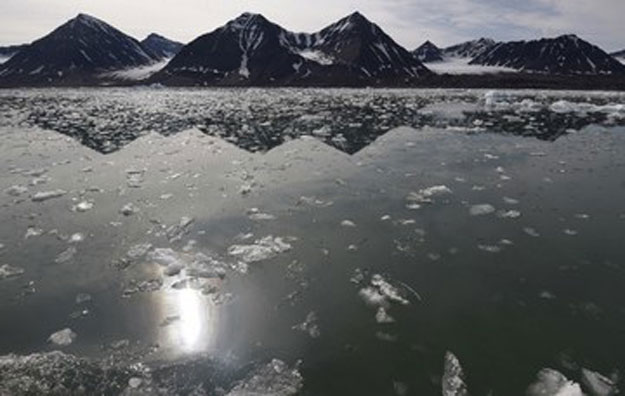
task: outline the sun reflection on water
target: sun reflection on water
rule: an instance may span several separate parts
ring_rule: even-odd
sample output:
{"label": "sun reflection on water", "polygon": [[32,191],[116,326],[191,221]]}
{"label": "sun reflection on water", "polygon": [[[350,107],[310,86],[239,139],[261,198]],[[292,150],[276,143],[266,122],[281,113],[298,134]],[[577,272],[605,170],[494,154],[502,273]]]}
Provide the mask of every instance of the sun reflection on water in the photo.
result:
{"label": "sun reflection on water", "polygon": [[161,333],[161,343],[164,348],[170,350],[175,354],[190,354],[209,351],[214,344],[215,332],[217,321],[217,309],[211,301],[199,291],[189,288],[168,291],[163,296],[163,318],[166,322]]}

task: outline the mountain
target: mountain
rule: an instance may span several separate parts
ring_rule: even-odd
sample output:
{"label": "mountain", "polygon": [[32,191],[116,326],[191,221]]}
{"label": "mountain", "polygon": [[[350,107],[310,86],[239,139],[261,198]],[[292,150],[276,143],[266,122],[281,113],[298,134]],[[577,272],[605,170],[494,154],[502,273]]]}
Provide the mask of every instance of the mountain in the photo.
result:
{"label": "mountain", "polygon": [[413,51],[413,55],[415,55],[419,61],[426,63],[443,61],[444,60],[442,51],[435,45],[428,40],[419,47]]}
{"label": "mountain", "polygon": [[381,79],[411,79],[421,77],[430,73],[428,69],[409,52],[398,44],[377,25],[358,12],[356,12],[344,18],[311,35],[303,34],[293,34],[287,38],[291,45],[310,58],[324,59],[328,63],[346,66],[363,77],[370,80]]}
{"label": "mountain", "polygon": [[289,32],[278,25],[257,14],[244,13],[224,26],[200,37],[183,47],[164,69],[153,77],[152,81],[176,85],[356,85],[401,82],[428,74],[428,70],[407,51],[397,44],[378,27],[356,12],[314,34]]}
{"label": "mountain", "polygon": [[465,42],[448,47],[444,48],[442,51],[444,56],[448,57],[461,58],[474,58],[491,49],[497,44],[493,39],[487,38],[481,38],[479,39]]}
{"label": "mountain", "polygon": [[498,44],[490,50],[472,60],[470,64],[478,65],[501,66],[509,67],[523,71],[563,75],[570,75],[583,74],[588,75],[625,74],[625,66],[616,60],[601,49],[573,35],[564,35],[559,37],[528,41],[517,41]]}
{"label": "mountain", "polygon": [[233,85],[266,84],[273,82],[286,83],[311,72],[312,62],[295,53],[282,42],[281,38],[284,34],[284,29],[257,14],[245,13],[212,32],[201,36],[182,48],[163,70],[155,75],[154,79],[167,84],[198,85]]}
{"label": "mountain", "polygon": [[144,48],[150,51],[157,56],[162,59],[171,58],[175,56],[180,50],[184,45],[184,44],[174,41],[168,39],[162,36],[155,33],[152,33],[143,40],[141,44]]}
{"label": "mountain", "polygon": [[46,36],[23,48],[8,61],[0,66],[0,85],[39,85],[43,84],[62,85],[90,84],[97,80],[97,75],[103,71],[143,66],[157,61],[159,57],[143,47],[138,41],[100,20],[84,14],[80,14]]}
{"label": "mountain", "polygon": [[0,64],[1,64],[7,61],[12,57],[18,52],[26,47],[28,45],[16,45],[12,46],[0,47]]}

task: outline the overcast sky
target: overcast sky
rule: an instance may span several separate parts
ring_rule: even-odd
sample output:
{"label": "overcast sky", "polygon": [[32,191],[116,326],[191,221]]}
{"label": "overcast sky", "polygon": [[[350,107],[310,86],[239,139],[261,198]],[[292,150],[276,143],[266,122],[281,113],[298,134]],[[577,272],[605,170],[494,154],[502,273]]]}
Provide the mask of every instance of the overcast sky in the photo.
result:
{"label": "overcast sky", "polygon": [[292,31],[315,31],[357,9],[377,23],[402,45],[412,50],[428,38],[440,47],[461,41],[486,36],[500,40],[525,39],[569,33],[575,33],[607,50],[625,49],[625,0],[102,0],[0,0],[0,45],[29,42],[46,34],[57,26],[82,11],[102,19],[123,31],[139,39],[154,31],[174,39],[186,42],[221,25],[245,11],[262,13],[269,19]]}

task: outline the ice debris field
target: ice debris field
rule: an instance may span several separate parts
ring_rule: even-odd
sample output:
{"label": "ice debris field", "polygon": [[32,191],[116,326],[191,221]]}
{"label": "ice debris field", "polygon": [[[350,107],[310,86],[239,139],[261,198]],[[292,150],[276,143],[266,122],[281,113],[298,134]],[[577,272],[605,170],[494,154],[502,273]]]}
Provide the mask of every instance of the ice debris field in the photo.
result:
{"label": "ice debris field", "polygon": [[366,395],[616,395],[621,389],[625,358],[625,306],[622,237],[625,233],[625,98],[618,94],[591,92],[550,93],[541,91],[301,90],[145,90],[43,90],[3,91],[0,96],[0,338],[0,394],[25,394]]}

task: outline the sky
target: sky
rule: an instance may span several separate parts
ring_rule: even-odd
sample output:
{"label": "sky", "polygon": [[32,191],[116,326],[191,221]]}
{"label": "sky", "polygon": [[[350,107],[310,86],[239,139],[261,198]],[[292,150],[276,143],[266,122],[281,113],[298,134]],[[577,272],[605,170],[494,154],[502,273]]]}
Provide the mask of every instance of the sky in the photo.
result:
{"label": "sky", "polygon": [[96,0],[95,0],[0,0],[0,46],[30,42],[48,33],[56,27],[81,12],[100,18],[139,40],[154,31],[175,40],[187,42],[202,34],[213,30],[246,11],[261,13],[274,22],[292,31],[313,32],[357,10],[379,25],[400,44],[409,49],[414,49],[427,39],[442,47],[480,37],[491,37],[497,40],[519,40],[573,33],[609,51],[625,49],[625,0]]}

